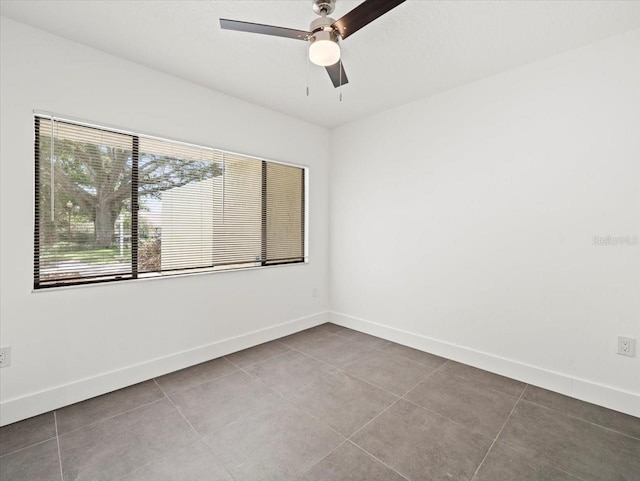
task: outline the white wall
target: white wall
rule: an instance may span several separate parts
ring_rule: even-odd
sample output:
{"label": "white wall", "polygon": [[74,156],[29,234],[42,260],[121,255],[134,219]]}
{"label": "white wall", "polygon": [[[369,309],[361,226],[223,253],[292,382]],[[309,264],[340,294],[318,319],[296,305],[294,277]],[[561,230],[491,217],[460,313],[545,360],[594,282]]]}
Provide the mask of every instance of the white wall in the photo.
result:
{"label": "white wall", "polygon": [[592,236],[640,235],[640,29],[342,126],[332,131],[330,280],[332,316],[337,322],[430,350],[640,416],[640,359],[616,355],[618,334],[640,339],[640,247],[594,247]]}
{"label": "white wall", "polygon": [[[328,131],[65,40],[2,17],[1,24],[1,155],[0,159],[1,241],[1,345],[12,347],[12,365],[0,372],[1,424],[44,411],[300,329],[325,320],[328,307]],[[284,162],[305,165],[310,168],[310,264],[76,288],[33,293],[33,113],[34,109]],[[318,298],[312,298],[312,288],[318,288]]]}

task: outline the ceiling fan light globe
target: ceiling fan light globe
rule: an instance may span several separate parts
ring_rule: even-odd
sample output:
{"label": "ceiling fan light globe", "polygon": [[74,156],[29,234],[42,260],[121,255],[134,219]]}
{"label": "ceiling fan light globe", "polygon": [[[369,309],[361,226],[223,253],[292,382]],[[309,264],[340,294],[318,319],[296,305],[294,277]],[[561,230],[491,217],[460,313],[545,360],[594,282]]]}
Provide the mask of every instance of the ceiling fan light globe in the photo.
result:
{"label": "ceiling fan light globe", "polygon": [[328,66],[333,65],[340,60],[340,47],[337,42],[330,40],[316,40],[309,46],[309,58],[311,62],[317,65],[325,67]]}

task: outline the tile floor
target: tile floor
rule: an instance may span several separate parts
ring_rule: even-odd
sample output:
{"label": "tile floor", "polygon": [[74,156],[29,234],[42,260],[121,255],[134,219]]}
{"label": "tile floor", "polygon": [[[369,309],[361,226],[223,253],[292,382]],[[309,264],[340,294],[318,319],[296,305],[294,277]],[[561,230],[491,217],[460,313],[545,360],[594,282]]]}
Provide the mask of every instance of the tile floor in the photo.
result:
{"label": "tile floor", "polygon": [[252,481],[256,480],[357,481],[577,481],[640,481],[640,419],[592,405],[510,379],[331,324],[324,325],[1,428],[0,433],[0,479],[4,481],[119,480],[126,481]]}

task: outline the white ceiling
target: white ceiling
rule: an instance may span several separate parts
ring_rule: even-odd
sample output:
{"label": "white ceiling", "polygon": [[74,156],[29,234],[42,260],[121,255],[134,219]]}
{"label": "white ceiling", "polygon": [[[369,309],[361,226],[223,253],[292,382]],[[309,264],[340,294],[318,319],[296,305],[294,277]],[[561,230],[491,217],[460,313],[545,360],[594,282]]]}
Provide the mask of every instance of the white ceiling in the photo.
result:
{"label": "white ceiling", "polygon": [[[350,83],[343,88],[342,103],[323,68],[307,64],[305,42],[220,29],[218,18],[227,18],[307,30],[315,16],[309,0],[269,1],[202,1],[113,1],[1,0],[0,7],[2,15],[118,56],[260,105],[321,125],[331,127],[576,47],[640,26],[640,1],[579,1],[443,1],[409,0],[348,38],[342,44],[343,58]],[[339,18],[361,1],[337,0],[333,18]],[[306,97],[307,71],[311,95]]]}

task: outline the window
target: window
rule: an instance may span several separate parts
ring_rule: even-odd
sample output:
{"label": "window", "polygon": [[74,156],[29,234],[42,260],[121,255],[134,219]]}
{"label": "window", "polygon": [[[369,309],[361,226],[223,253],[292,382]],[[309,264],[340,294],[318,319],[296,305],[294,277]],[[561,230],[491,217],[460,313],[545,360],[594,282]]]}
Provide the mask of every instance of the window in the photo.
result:
{"label": "window", "polygon": [[195,272],[305,262],[305,169],[202,147],[76,123],[38,114],[35,118],[35,196],[34,287],[39,288],[180,274]]}

